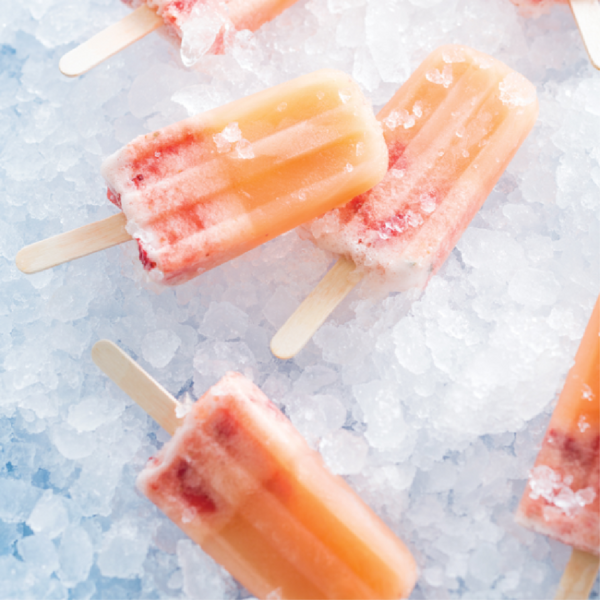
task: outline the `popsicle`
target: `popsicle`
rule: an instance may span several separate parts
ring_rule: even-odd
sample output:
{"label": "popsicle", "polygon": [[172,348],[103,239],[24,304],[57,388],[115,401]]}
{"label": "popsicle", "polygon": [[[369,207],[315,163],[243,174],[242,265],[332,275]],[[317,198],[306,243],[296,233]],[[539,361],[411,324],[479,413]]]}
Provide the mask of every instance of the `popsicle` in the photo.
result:
{"label": "popsicle", "polygon": [[93,347],[92,356],[97,365],[174,435],[138,475],[137,487],[193,540],[225,568],[254,595],[260,598],[362,598],[401,598],[409,595],[416,581],[416,567],[413,557],[405,546],[339,476],[332,475],[325,467],[320,456],[312,450],[279,409],[249,380],[237,373],[229,373],[198,400],[184,417],[178,416],[179,404],[111,341],[102,340]]}
{"label": "popsicle", "polygon": [[181,52],[185,66],[191,66],[200,55],[207,53],[219,54],[224,52],[224,42],[228,33],[247,29],[254,32],[267,22],[272,20],[298,0],[122,0],[135,10],[120,21],[102,31],[64,55],[59,62],[59,69],[65,76],[74,77],[81,75],[150,33],[164,26],[165,35],[180,45],[184,37],[193,52]]}
{"label": "popsicle", "polygon": [[538,17],[549,12],[551,7],[555,4],[569,4],[569,0],[511,0],[511,2],[519,8],[519,12],[524,16],[533,17]]}
{"label": "popsicle", "polygon": [[138,138],[105,160],[101,168],[109,186],[108,197],[124,211],[104,221],[25,247],[17,255],[17,266],[29,274],[133,238],[138,241],[142,263],[153,280],[166,285],[178,284],[245,252],[347,201],[378,183],[385,175],[388,159],[387,149],[380,125],[358,86],[350,77],[339,71],[324,69],[263,91]]}
{"label": "popsicle", "polygon": [[600,0],[511,0],[513,4],[519,7],[519,13],[524,16],[529,17],[538,17],[548,12],[553,4],[569,4],[580,32],[591,62],[595,68],[600,69]]}
{"label": "popsicle", "polygon": [[532,127],[537,117],[538,105],[534,86],[522,76],[492,57],[464,46],[448,45],[433,51],[379,113],[390,157],[388,171],[382,182],[368,192],[304,226],[305,234],[320,247],[340,257],[337,263],[273,338],[270,349],[280,358],[290,358],[302,348],[330,313],[362,277],[368,276],[372,283],[397,291],[423,289],[445,260],[460,236],[481,206]]}
{"label": "popsicle", "polygon": [[529,475],[529,480],[516,514],[516,521],[528,528],[556,539],[575,549],[560,586],[558,598],[572,599],[587,598],[598,569],[600,549],[600,427],[600,297],[596,304],[554,411],[534,466]]}

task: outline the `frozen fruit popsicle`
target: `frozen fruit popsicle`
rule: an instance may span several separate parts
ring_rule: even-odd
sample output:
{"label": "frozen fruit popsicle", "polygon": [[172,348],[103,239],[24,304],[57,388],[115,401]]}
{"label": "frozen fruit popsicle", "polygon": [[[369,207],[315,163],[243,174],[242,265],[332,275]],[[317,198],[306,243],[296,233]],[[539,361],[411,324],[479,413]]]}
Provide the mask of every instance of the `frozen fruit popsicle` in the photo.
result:
{"label": "frozen fruit popsicle", "polygon": [[599,0],[511,0],[519,9],[520,14],[526,17],[538,17],[548,12],[553,5],[558,4],[569,4],[582,37],[591,62],[595,68],[600,69],[600,4]]}
{"label": "frozen fruit popsicle", "polygon": [[[590,588],[594,581],[600,550],[600,427],[600,298],[596,304],[553,414],[540,450],[516,514],[517,522],[537,532],[545,534],[566,544],[581,552],[573,555],[576,562],[592,568],[588,581]],[[579,583],[583,577],[575,564],[570,568],[576,570],[567,577]],[[589,589],[581,596],[575,596],[571,590],[564,598],[587,597]],[[582,556],[583,552],[596,556],[590,557]],[[565,589],[568,583],[564,580]]]}
{"label": "frozen fruit popsicle", "polygon": [[194,62],[192,57],[198,57],[205,53],[223,54],[225,37],[229,33],[246,29],[254,32],[267,22],[274,18],[298,0],[122,0],[128,5],[135,9],[130,15],[101,32],[63,56],[58,66],[63,74],[74,77],[84,73],[143,37],[164,25],[167,36],[180,44],[184,38],[188,47],[181,55],[188,67]]}
{"label": "frozen fruit popsicle", "polygon": [[481,206],[535,122],[538,110],[535,88],[525,78],[497,60],[464,46],[448,45],[433,51],[379,113],[389,151],[389,169],[383,181],[371,190],[308,224],[303,229],[318,246],[339,256],[340,260],[276,335],[271,346],[275,356],[288,359],[301,349],[330,312],[364,275],[373,282],[401,292],[411,288],[422,289],[446,259],[460,236]]}
{"label": "frozen fruit popsicle", "polygon": [[[362,598],[401,598],[409,595],[416,581],[416,566],[413,558],[405,546],[359,498],[343,480],[327,471],[319,455],[311,449],[278,408],[253,384],[239,373],[230,373],[204,394],[183,418],[176,419],[177,402],[160,389],[156,401],[148,402],[146,394],[137,394],[143,407],[156,416],[156,404],[164,405],[163,416],[172,415],[167,427],[174,435],[138,476],[137,487],[176,524],[252,593],[260,598]],[[139,367],[110,342],[104,340],[97,343],[92,352],[95,362],[124,389],[137,390],[138,386],[132,379],[145,377]]]}
{"label": "frozen fruit popsicle", "polygon": [[[378,183],[385,174],[388,160],[387,149],[380,125],[356,83],[341,71],[325,69],[290,81],[138,138],[104,161],[102,171],[108,183],[110,198],[124,213],[111,218],[104,229],[121,233],[106,240],[107,246],[134,237],[139,243],[141,260],[153,280],[168,285],[178,284],[243,253],[347,201]],[[34,272],[89,253],[93,235],[76,231],[24,248],[17,257],[17,265],[26,272]],[[64,244],[75,235],[75,248]]]}
{"label": "frozen fruit popsicle", "polygon": [[549,12],[552,5],[559,4],[569,4],[569,0],[511,0],[511,2],[519,8],[519,12],[524,16],[533,17],[538,17],[545,13]]}

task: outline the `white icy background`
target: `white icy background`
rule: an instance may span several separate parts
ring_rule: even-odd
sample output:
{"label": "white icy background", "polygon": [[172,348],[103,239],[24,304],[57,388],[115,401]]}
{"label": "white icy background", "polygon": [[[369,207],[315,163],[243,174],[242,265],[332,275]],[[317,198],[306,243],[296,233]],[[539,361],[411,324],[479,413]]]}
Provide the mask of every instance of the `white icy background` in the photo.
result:
{"label": "white icy background", "polygon": [[[128,12],[117,0],[1,0],[0,29],[0,596],[15,598],[244,598],[249,596],[134,489],[135,476],[167,436],[93,365],[89,349],[100,337],[115,340],[174,394],[197,396],[230,368],[252,378],[285,412],[336,473],[340,473],[409,546],[419,563],[420,579],[412,598],[551,599],[571,550],[513,524],[513,514],[558,394],[599,291],[600,139],[600,74],[591,68],[569,10],[562,6],[538,21],[522,20],[507,0],[302,0],[255,36],[240,35],[228,56],[202,58],[193,72],[183,67],[177,50],[155,33],[76,81],[61,76],[57,67],[61,54]],[[444,266],[420,298],[398,295],[379,300],[350,296],[295,361],[283,362],[271,357],[267,341],[324,273],[332,259],[292,232],[185,285],[159,294],[141,281],[135,246],[127,244],[34,276],[21,275],[13,261],[21,246],[116,213],[106,200],[99,168],[102,158],[137,135],[317,68],[336,67],[354,75],[378,110],[431,49],[448,42],[464,43],[493,55],[530,77],[537,87],[542,107],[538,124]]]}

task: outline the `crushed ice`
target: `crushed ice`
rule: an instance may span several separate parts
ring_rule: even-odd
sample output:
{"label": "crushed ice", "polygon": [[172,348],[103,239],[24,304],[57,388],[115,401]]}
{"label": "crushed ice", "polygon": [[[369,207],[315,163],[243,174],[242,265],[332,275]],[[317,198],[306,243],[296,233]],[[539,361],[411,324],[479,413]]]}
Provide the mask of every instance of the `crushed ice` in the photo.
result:
{"label": "crushed ice", "polygon": [[393,130],[402,125],[406,130],[414,126],[416,121],[415,115],[410,115],[406,109],[392,111],[383,121],[384,124],[388,129]]}
{"label": "crushed ice", "polygon": [[213,139],[217,147],[217,152],[222,153],[230,152],[233,146],[235,150],[235,157],[242,159],[250,159],[255,157],[252,145],[248,140],[244,139],[240,128],[238,122],[232,122],[220,133],[213,135]]}
{"label": "crushed ice", "polygon": [[499,84],[500,94],[500,100],[505,104],[511,107],[526,106],[535,101],[536,97],[535,88],[523,76],[518,73],[513,72],[506,76]]}
{"label": "crushed ice", "polygon": [[573,480],[572,476],[568,475],[564,476],[545,465],[539,465],[531,470],[529,477],[529,484],[531,489],[530,496],[534,500],[542,498],[559,509],[568,516],[572,516],[578,509],[592,503],[596,497],[596,493],[592,487],[582,488],[575,493],[571,487]]}
{"label": "crushed ice", "polygon": [[[515,525],[513,515],[600,286],[598,251],[600,208],[600,80],[590,64],[567,6],[557,5],[543,18],[525,22],[508,0],[301,0],[257,33],[226,38],[227,53],[199,57],[193,69],[184,68],[177,50],[153,33],[79,79],[65,80],[56,69],[60,55],[129,12],[118,1],[5,2],[0,37],[0,181],[3,202],[0,233],[0,590],[12,598],[248,598],[248,593],[134,490],[135,475],[169,437],[90,362],[89,349],[102,336],[116,341],[176,397],[198,397],[229,369],[242,371],[264,389],[309,441],[416,554],[421,574],[414,598],[492,598],[500,600],[552,597],[571,549]],[[102,159],[136,136],[323,67],[339,68],[355,78],[378,111],[432,49],[451,40],[493,55],[533,80],[540,99],[540,120],[447,261],[422,295],[407,292],[375,300],[366,289],[349,296],[294,361],[275,361],[268,349],[270,337],[328,270],[333,258],[291,232],[180,287],[157,292],[142,279],[135,244],[125,244],[31,277],[18,273],[13,260],[21,246],[114,214],[98,169]],[[566,492],[558,499],[567,507],[588,506],[591,495]],[[232,128],[217,140],[232,153],[244,137]],[[508,102],[525,102],[516,81],[507,81],[502,92]],[[207,47],[219,34],[214,20],[199,47]],[[414,105],[409,117],[420,118],[428,107]],[[185,50],[195,60],[188,36]],[[432,76],[444,84],[444,70]]]}
{"label": "crushed ice", "polygon": [[232,25],[225,12],[217,2],[202,2],[194,4],[189,17],[181,24],[181,58],[184,65],[190,67],[196,64],[214,45],[219,35],[223,35]]}

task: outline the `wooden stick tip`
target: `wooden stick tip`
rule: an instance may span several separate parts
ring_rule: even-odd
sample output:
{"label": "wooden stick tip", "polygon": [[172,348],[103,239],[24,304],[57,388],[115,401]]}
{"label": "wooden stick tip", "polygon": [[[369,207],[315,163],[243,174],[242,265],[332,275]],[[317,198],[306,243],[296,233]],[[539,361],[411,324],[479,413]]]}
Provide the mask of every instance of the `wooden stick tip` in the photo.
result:
{"label": "wooden stick tip", "polygon": [[20,250],[17,254],[15,258],[15,263],[18,269],[25,274],[33,274],[38,272],[33,261],[31,259],[28,245]]}
{"label": "wooden stick tip", "polygon": [[279,336],[279,331],[272,339],[270,344],[270,348],[273,355],[277,358],[283,360],[287,360],[293,358],[302,348],[293,348],[290,344],[286,343],[287,340],[283,339],[282,340],[283,336]]}
{"label": "wooden stick tip", "polygon": [[101,339],[94,344],[91,350],[91,355],[93,360],[96,365],[100,366],[100,364],[107,353],[112,354],[117,353],[124,354],[122,350],[113,342],[107,339]]}
{"label": "wooden stick tip", "polygon": [[63,55],[59,62],[59,69],[62,74],[68,77],[73,78],[80,76],[87,71],[91,67],[85,68],[81,63],[79,53],[77,52],[78,48],[75,49]]}
{"label": "wooden stick tip", "polygon": [[107,348],[112,348],[117,347],[115,343],[107,339],[101,339],[96,342],[93,346],[91,352],[95,354],[102,351]]}

